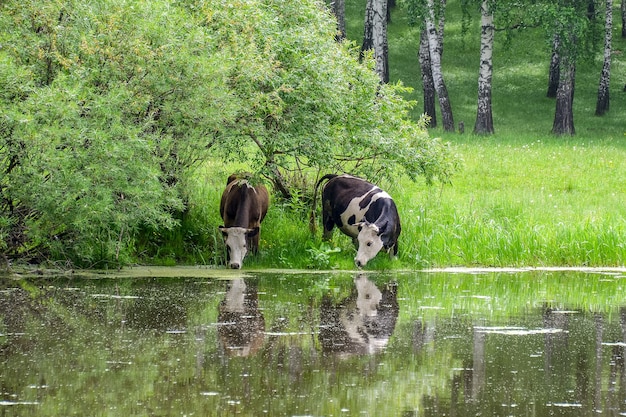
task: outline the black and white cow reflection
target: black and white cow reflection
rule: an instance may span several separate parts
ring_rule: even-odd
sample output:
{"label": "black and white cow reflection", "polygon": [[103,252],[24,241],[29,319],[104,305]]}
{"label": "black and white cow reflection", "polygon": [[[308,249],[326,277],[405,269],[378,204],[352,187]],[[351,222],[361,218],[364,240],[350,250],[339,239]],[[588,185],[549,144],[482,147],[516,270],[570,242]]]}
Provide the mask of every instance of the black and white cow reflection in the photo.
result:
{"label": "black and white cow reflection", "polygon": [[319,340],[324,352],[343,354],[374,354],[384,350],[395,328],[399,310],[397,299],[397,284],[389,283],[381,290],[363,274],[355,276],[353,290],[351,295],[337,304],[333,304],[331,298],[325,296],[321,302]]}
{"label": "black and white cow reflection", "polygon": [[243,357],[255,354],[263,345],[265,333],[265,319],[258,305],[258,295],[256,286],[254,282],[246,282],[242,277],[231,281],[228,285],[228,289],[223,300],[219,303],[218,322],[218,332],[220,344],[228,357]]}

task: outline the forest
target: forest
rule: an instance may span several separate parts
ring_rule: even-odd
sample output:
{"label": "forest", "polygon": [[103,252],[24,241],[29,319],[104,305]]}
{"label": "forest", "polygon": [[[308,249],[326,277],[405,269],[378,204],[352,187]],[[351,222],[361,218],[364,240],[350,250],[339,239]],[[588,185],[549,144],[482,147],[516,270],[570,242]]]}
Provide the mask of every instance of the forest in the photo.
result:
{"label": "forest", "polygon": [[[5,1],[0,6],[0,97],[3,114],[0,123],[0,235],[5,264],[45,263],[64,268],[108,268],[147,262],[221,264],[224,256],[215,206],[229,172],[235,169],[250,171],[259,180],[272,185],[273,205],[258,265],[285,267],[333,267],[333,254],[350,249],[341,242],[330,246],[302,232],[314,180],[327,172],[350,172],[390,186],[407,200],[441,191],[443,184],[462,184],[464,141],[494,134],[471,125],[489,98],[479,87],[485,78],[482,64],[484,20],[480,2],[430,2],[397,1],[385,22],[389,59],[389,82],[381,82],[377,51],[364,48],[368,11],[376,1],[346,1],[346,39],[339,41],[338,21],[330,6],[316,1],[247,0],[206,2],[155,0],[129,4],[120,0],[52,2],[34,0],[25,2]],[[576,2],[499,2],[491,15],[496,38],[493,50],[493,131],[507,137],[525,135],[535,140],[538,132],[579,137],[598,129],[597,135],[623,135],[624,98],[612,95],[611,108],[603,118],[595,116],[589,96],[597,94],[602,69],[595,64],[604,53],[606,3],[594,2],[592,20],[589,7],[579,10]],[[576,47],[564,41],[561,57],[576,57],[576,101],[572,77],[552,99],[523,85],[548,84],[548,69],[555,39],[568,37],[567,28],[576,28]],[[420,37],[428,27],[434,34],[445,27],[440,73],[432,77],[438,102],[426,100],[420,60]],[[409,252],[401,257],[403,267],[459,263],[511,263],[510,258],[493,261],[435,256],[422,230],[404,233]],[[612,77],[624,87],[623,40],[615,40]],[[573,124],[556,131],[559,116],[584,114]],[[441,87],[445,81],[455,121],[451,124]],[[563,93],[572,113],[553,111]],[[608,262],[623,263],[623,246]],[[615,236],[624,236],[623,222],[617,224]],[[554,117],[546,130],[547,106]],[[406,204],[404,211],[427,210]],[[590,262],[574,257],[561,262]],[[467,135],[457,134],[463,125]]]}
{"label": "forest", "polygon": [[[464,131],[466,125],[462,120],[456,125],[451,102],[470,95],[464,90],[459,93],[456,81],[459,69],[464,68],[463,81],[474,80],[474,134],[494,134],[493,101],[494,87],[511,87],[497,84],[503,77],[501,71],[511,71],[518,64],[511,55],[525,55],[519,62],[527,65],[526,69],[518,69],[517,77],[544,77],[543,97],[554,99],[556,105],[551,132],[556,135],[572,135],[576,133],[574,118],[576,80],[582,75],[583,88],[586,94],[588,81],[593,80],[595,116],[602,116],[609,112],[611,99],[618,92],[626,91],[623,64],[623,42],[626,37],[626,4],[617,5],[613,2],[581,1],[544,2],[540,1],[509,1],[497,2],[464,0],[459,2],[406,0],[399,1],[377,0],[334,2],[337,15],[344,15],[347,3],[348,15],[365,15],[365,24],[348,26],[339,18],[341,33],[356,41],[363,39],[362,48],[378,49],[376,60],[382,62],[376,69],[382,80],[389,81],[391,71],[399,71],[390,78],[402,80],[424,95],[414,97],[424,105],[416,108],[430,117],[429,128],[441,126],[445,132]],[[412,63],[419,71],[408,65],[407,47],[418,51]],[[453,89],[448,88],[446,80],[452,74]],[[456,55],[444,54],[444,44]],[[378,32],[371,27],[382,26]],[[386,19],[375,19],[384,14]]]}

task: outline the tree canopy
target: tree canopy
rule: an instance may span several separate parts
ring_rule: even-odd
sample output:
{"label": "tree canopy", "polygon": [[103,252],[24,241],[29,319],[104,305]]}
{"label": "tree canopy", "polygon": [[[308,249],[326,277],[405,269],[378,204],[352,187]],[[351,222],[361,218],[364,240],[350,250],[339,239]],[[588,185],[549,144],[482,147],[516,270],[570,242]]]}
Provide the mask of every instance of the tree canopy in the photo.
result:
{"label": "tree canopy", "polygon": [[371,57],[359,63],[356,45],[335,41],[336,23],[323,2],[276,0],[146,0],[131,2],[120,0],[5,0],[0,6],[0,163],[0,230],[5,256],[65,259],[75,264],[93,266],[100,262],[122,264],[132,255],[135,239],[143,228],[164,229],[176,227],[175,213],[185,209],[186,179],[198,165],[215,158],[241,161],[273,180],[284,194],[290,191],[285,180],[295,169],[310,168],[313,174],[322,170],[341,170],[390,176],[403,172],[412,178],[447,179],[455,165],[444,143],[429,137],[422,123],[410,122],[407,112],[414,104],[401,98],[402,85],[381,85]]}

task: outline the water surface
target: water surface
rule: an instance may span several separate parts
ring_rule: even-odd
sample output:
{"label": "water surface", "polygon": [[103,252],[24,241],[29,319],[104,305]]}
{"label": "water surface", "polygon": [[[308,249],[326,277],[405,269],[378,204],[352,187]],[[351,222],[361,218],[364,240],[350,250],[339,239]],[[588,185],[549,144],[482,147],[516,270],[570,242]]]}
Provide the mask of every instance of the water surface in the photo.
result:
{"label": "water surface", "polygon": [[553,416],[626,415],[626,377],[624,358],[626,343],[626,294],[622,272],[587,271],[363,273],[249,272],[173,268],[166,271],[131,270],[120,276],[90,275],[0,278],[0,416],[234,416]]}

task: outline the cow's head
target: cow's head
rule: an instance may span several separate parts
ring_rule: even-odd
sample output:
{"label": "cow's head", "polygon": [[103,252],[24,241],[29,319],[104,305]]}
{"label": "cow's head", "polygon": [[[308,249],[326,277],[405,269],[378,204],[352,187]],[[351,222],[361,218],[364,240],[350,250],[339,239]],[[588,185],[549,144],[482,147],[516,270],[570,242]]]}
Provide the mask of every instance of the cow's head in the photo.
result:
{"label": "cow's head", "polygon": [[236,227],[228,227],[220,226],[219,229],[222,233],[228,253],[228,263],[230,268],[235,269],[240,269],[248,250],[247,244],[248,239],[256,235],[259,231],[259,227],[252,228]]}
{"label": "cow's head", "polygon": [[386,225],[381,228],[379,228],[376,224],[367,222],[361,222],[356,224],[359,232],[357,237],[358,245],[357,255],[354,259],[356,266],[360,268],[365,266],[369,260],[373,259],[383,247],[383,241],[381,237]]}

